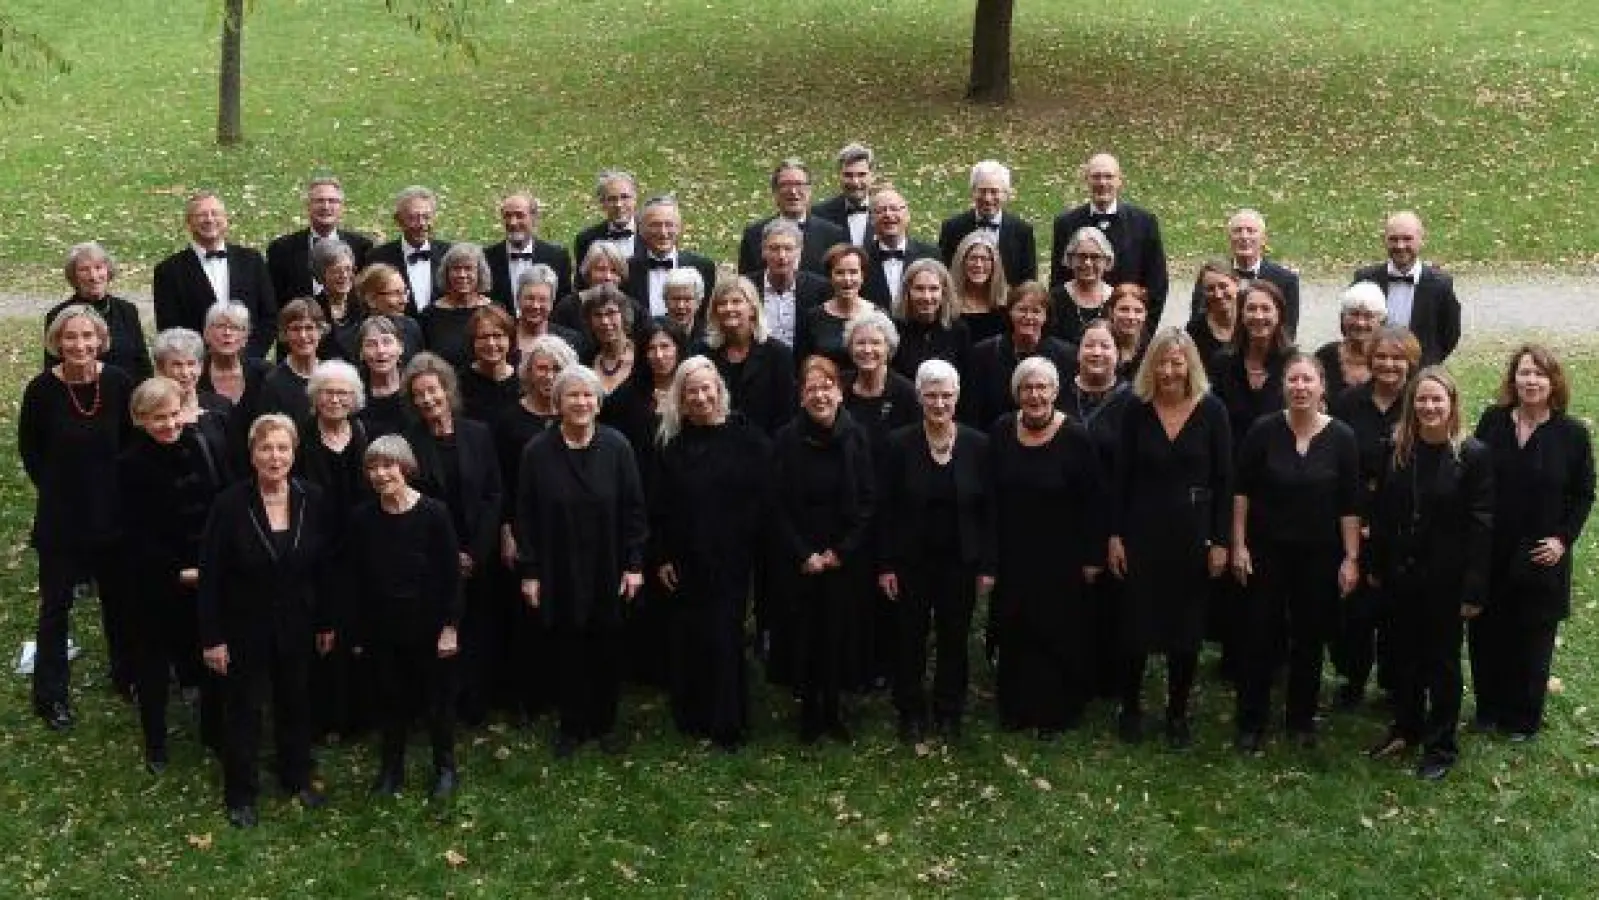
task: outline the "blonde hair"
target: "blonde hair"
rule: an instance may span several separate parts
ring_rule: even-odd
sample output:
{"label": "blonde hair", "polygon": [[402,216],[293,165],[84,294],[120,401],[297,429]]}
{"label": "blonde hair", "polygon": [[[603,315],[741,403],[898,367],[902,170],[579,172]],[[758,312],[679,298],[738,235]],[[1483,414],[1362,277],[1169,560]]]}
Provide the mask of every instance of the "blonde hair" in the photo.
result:
{"label": "blonde hair", "polygon": [[952,257],[949,271],[955,295],[951,302],[958,304],[966,292],[968,285],[964,261],[973,248],[980,245],[988,250],[993,262],[993,271],[990,277],[987,292],[989,305],[992,310],[1003,310],[1008,302],[1010,286],[995,238],[981,228],[969,234],[959,242]]}
{"label": "blonde hair", "polygon": [[254,450],[258,443],[269,434],[275,432],[283,432],[289,435],[292,447],[297,449],[299,441],[298,429],[290,417],[281,413],[267,413],[256,418],[247,431],[247,445],[250,450]]}
{"label": "blonde hair", "polygon": [[130,400],[130,416],[136,420],[150,413],[163,403],[169,400],[176,403],[181,407],[184,391],[177,382],[162,375],[154,375],[141,382],[133,391]]}
{"label": "blonde hair", "polygon": [[670,388],[660,406],[659,412],[661,420],[657,433],[657,442],[664,447],[681,433],[683,423],[681,404],[682,393],[689,377],[700,372],[709,372],[717,389],[717,400],[713,415],[714,424],[720,424],[726,421],[730,411],[729,391],[719,371],[711,360],[702,355],[695,355],[685,360],[675,372]]}
{"label": "blonde hair", "polygon": [[1205,393],[1210,387],[1206,371],[1198,350],[1191,336],[1182,329],[1175,326],[1169,326],[1159,330],[1150,342],[1138,370],[1133,379],[1133,392],[1140,400],[1151,402],[1155,395],[1155,370],[1160,359],[1174,346],[1181,350],[1187,364],[1187,383],[1185,396],[1196,397]]}
{"label": "blonde hair", "polygon": [[1446,424],[1448,434],[1447,439],[1451,454],[1457,460],[1464,437],[1461,416],[1459,391],[1453,376],[1441,364],[1423,368],[1411,381],[1406,390],[1399,421],[1395,426],[1393,463],[1396,470],[1405,468],[1412,463],[1420,428],[1415,408],[1415,399],[1420,387],[1424,382],[1431,381],[1443,388],[1450,402],[1450,412]]}

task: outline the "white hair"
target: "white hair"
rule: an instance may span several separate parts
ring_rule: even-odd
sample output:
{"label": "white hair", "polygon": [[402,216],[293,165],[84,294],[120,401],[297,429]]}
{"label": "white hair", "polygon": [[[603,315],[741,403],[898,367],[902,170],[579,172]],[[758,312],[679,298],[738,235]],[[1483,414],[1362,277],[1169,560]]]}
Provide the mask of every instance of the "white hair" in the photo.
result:
{"label": "white hair", "polygon": [[675,288],[693,288],[696,305],[704,300],[705,286],[703,277],[698,270],[691,266],[679,266],[668,271],[663,286],[663,295],[670,292]]}
{"label": "white hair", "polygon": [[363,382],[357,369],[343,360],[325,360],[316,365],[308,379],[306,390],[308,398],[315,404],[317,397],[322,391],[335,384],[342,382],[344,386],[353,392],[350,410],[351,414],[364,408],[365,398]]}
{"label": "white hair", "polygon": [[960,387],[960,375],[958,370],[948,361],[936,357],[925,360],[919,365],[915,375],[915,386],[918,393],[928,386],[937,383],[950,384],[958,394]]}
{"label": "white hair", "polygon": [[1021,361],[1013,373],[1010,386],[1012,399],[1018,399],[1021,386],[1026,379],[1041,376],[1058,391],[1060,384],[1059,370],[1049,358],[1036,354]]}
{"label": "white hair", "polygon": [[1009,168],[996,160],[989,160],[979,161],[972,167],[968,186],[975,189],[981,177],[988,175],[997,177],[1007,191],[1011,188],[1011,172]]}
{"label": "white hair", "polygon": [[888,315],[875,307],[848,319],[843,328],[844,345],[846,349],[851,346],[857,332],[864,328],[874,328],[882,335],[887,345],[887,355],[890,359],[897,351],[900,341],[898,329]]}
{"label": "white hair", "polygon": [[1234,213],[1227,221],[1227,226],[1229,230],[1238,222],[1245,219],[1253,219],[1263,232],[1266,228],[1266,221],[1264,216],[1257,210],[1250,208],[1241,208]]}
{"label": "white hair", "polygon": [[551,397],[558,411],[563,395],[574,385],[586,387],[595,395],[597,408],[603,401],[604,395],[603,383],[595,371],[582,363],[564,367],[552,383]]}
{"label": "white hair", "polygon": [[1340,315],[1357,311],[1365,311],[1377,315],[1380,320],[1386,320],[1387,312],[1387,302],[1385,293],[1376,283],[1369,281],[1361,281],[1349,286],[1340,294]]}
{"label": "white hair", "polygon": [[204,326],[208,328],[219,322],[224,322],[235,325],[247,330],[250,326],[250,312],[247,306],[227,300],[221,300],[214,303],[209,307],[205,315]]}

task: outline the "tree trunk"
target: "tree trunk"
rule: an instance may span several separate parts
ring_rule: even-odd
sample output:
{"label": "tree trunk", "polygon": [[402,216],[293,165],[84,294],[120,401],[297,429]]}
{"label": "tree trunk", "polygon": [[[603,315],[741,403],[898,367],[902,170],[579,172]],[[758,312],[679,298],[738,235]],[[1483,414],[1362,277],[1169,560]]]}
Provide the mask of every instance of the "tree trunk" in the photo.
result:
{"label": "tree trunk", "polygon": [[242,30],[245,0],[226,0],[222,24],[217,131],[217,143],[221,146],[233,146],[242,142],[241,105],[242,65]]}
{"label": "tree trunk", "polygon": [[977,0],[974,22],[970,74],[967,99],[976,102],[1004,104],[1011,98],[1011,38],[1014,0]]}

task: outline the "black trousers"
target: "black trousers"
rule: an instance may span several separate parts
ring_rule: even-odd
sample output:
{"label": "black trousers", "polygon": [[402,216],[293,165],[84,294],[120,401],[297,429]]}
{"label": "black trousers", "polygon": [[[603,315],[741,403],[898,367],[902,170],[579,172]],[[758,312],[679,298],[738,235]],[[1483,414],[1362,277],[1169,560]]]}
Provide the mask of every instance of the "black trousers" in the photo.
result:
{"label": "black trousers", "polygon": [[516,698],[521,713],[530,719],[538,717],[549,709],[554,700],[556,670],[550,632],[542,609],[529,607],[517,594],[519,610],[513,621],[513,677],[516,688]]}
{"label": "black trousers", "polygon": [[976,601],[976,571],[960,561],[955,553],[939,556],[931,555],[897,573],[900,581],[896,630],[899,640],[894,691],[895,706],[902,719],[925,723],[929,713],[926,679],[929,631],[933,635],[935,651],[931,711],[933,719],[941,722],[961,719],[964,710],[969,678],[968,649],[972,617]]}
{"label": "black trousers", "polygon": [[407,739],[411,724],[420,714],[425,720],[432,747],[432,760],[435,771],[455,769],[455,704],[459,664],[457,659],[442,659],[437,656],[437,635],[421,635],[405,641],[379,643],[368,648],[373,669],[382,690],[380,756],[385,771],[403,771]]}
{"label": "black trousers", "polygon": [[70,670],[67,651],[70,616],[78,586],[92,580],[97,585],[111,681],[120,688],[132,687],[135,680],[132,627],[127,610],[127,581],[120,552],[115,546],[94,548],[40,550],[39,555],[39,606],[32,699],[36,708],[69,701]]}
{"label": "black trousers", "polygon": [[1336,545],[1309,545],[1257,541],[1251,549],[1254,574],[1242,597],[1243,607],[1237,620],[1240,654],[1236,717],[1239,731],[1264,732],[1269,714],[1272,683],[1282,663],[1286,661],[1288,673],[1285,720],[1290,733],[1312,730],[1318,705],[1325,648],[1338,614],[1337,574],[1343,551]]}
{"label": "black trousers", "polygon": [[620,696],[622,653],[625,637],[619,625],[596,624],[591,622],[581,626],[565,623],[554,625],[549,635],[556,666],[555,702],[559,718],[559,730],[562,735],[579,741],[600,738],[610,733],[615,727]]}
{"label": "black trousers", "polygon": [[194,591],[175,585],[166,590],[147,587],[130,603],[134,629],[139,715],[147,751],[164,751],[167,745],[167,712],[170,684],[175,673],[180,684],[196,686],[199,690],[201,739],[208,748],[219,749],[223,746],[222,689],[213,673],[203,665],[199,646]]}
{"label": "black trousers", "polygon": [[791,610],[794,645],[793,661],[796,686],[801,702],[801,732],[816,732],[842,722],[840,699],[846,662],[850,658],[851,636],[864,599],[858,589],[858,580],[850,569],[844,568],[811,575],[797,575]]}
{"label": "black trousers", "polygon": [[[1192,691],[1197,675],[1199,651],[1169,651],[1165,652],[1167,675],[1167,693],[1166,718],[1172,721],[1183,720],[1188,717]],[[1122,710],[1126,715],[1141,716],[1143,711],[1142,696],[1144,678],[1148,663],[1148,654],[1140,654],[1122,659],[1123,668],[1121,692]]]}
{"label": "black trousers", "polygon": [[264,636],[252,645],[229,640],[231,658],[227,674],[221,677],[225,696],[224,798],[228,808],[255,804],[260,792],[258,761],[262,732],[262,718],[270,694],[279,783],[286,791],[296,792],[309,786],[311,769],[308,675],[313,649],[313,635],[307,634],[287,647],[273,636]]}
{"label": "black trousers", "polygon": [[492,709],[512,706],[516,699],[513,680],[516,667],[512,662],[520,600],[519,588],[513,588],[511,576],[496,562],[490,562],[485,569],[462,581],[464,608],[459,630],[460,650],[456,663],[459,670],[459,716],[469,726],[480,724]]}
{"label": "black trousers", "polygon": [[1531,618],[1497,610],[1491,606],[1468,626],[1470,658],[1477,720],[1488,722],[1506,731],[1532,734],[1541,730],[1548,683],[1559,625],[1558,620]]}
{"label": "black trousers", "polygon": [[1457,735],[1462,693],[1461,647],[1464,630],[1458,591],[1443,593],[1422,586],[1392,591],[1393,609],[1395,731],[1409,743],[1419,744],[1430,754],[1453,760],[1458,753]]}
{"label": "black trousers", "polygon": [[1381,588],[1363,584],[1342,603],[1336,635],[1329,648],[1329,654],[1336,671],[1356,692],[1363,692],[1374,675],[1379,686],[1386,690],[1391,689],[1390,677],[1392,648],[1387,619],[1389,604]]}

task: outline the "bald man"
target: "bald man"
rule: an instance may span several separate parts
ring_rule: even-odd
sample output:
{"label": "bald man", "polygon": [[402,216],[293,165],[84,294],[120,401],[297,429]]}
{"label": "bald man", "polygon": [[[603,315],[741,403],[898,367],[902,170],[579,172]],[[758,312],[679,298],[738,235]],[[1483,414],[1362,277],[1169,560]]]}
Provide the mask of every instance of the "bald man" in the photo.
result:
{"label": "bald man", "polygon": [[[1242,281],[1264,280],[1277,286],[1283,293],[1285,300],[1285,325],[1291,340],[1295,337],[1300,316],[1300,280],[1297,272],[1264,256],[1267,240],[1266,223],[1262,214],[1252,209],[1242,209],[1232,214],[1227,223],[1230,256],[1234,274]],[[1201,279],[1196,278],[1191,300],[1191,320],[1202,320],[1206,313],[1206,302]]]}
{"label": "bald man", "polygon": [[1422,346],[1422,365],[1442,364],[1458,345],[1461,333],[1461,309],[1454,290],[1452,277],[1420,257],[1426,234],[1421,220],[1415,212],[1403,211],[1389,216],[1384,225],[1384,239],[1388,261],[1356,270],[1352,282],[1371,281],[1379,285],[1386,294],[1388,311],[1387,324],[1408,327]]}
{"label": "bald man", "polygon": [[484,245],[484,255],[491,272],[491,288],[489,296],[515,317],[516,313],[515,291],[518,279],[536,264],[547,264],[556,274],[558,283],[554,297],[566,297],[571,291],[571,263],[566,247],[539,238],[539,229],[542,219],[542,205],[536,197],[525,191],[516,191],[503,198],[499,208],[505,240]]}
{"label": "bald man", "polygon": [[1120,200],[1123,183],[1122,171],[1114,155],[1102,153],[1091,156],[1082,168],[1083,180],[1089,196],[1088,202],[1063,213],[1055,219],[1050,260],[1050,286],[1053,291],[1062,289],[1072,270],[1063,261],[1068,241],[1078,228],[1097,227],[1108,237],[1114,250],[1115,264],[1104,277],[1111,285],[1130,282],[1144,286],[1150,295],[1146,331],[1151,333],[1161,319],[1168,289],[1167,262],[1157,218],[1148,211]]}
{"label": "bald man", "polygon": [[892,187],[885,187],[873,192],[871,199],[871,237],[866,247],[868,260],[861,294],[884,311],[892,314],[901,292],[903,273],[909,264],[923,258],[937,258],[937,247],[909,236],[910,211],[905,197]]}

